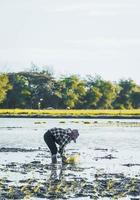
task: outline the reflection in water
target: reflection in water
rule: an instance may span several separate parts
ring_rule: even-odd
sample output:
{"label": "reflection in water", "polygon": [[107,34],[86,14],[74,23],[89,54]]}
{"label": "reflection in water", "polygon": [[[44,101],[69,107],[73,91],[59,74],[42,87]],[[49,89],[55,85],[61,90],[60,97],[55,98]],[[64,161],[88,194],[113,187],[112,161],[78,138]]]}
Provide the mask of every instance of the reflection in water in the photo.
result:
{"label": "reflection in water", "polygon": [[66,172],[67,172],[67,165],[62,165],[62,168],[61,166],[59,170],[57,165],[52,165],[51,168],[51,173],[50,177],[48,181],[49,185],[48,186],[47,195],[51,195],[51,197],[54,196],[52,197],[66,198],[74,196],[77,194],[78,196],[79,191],[82,189],[83,185],[86,182],[81,178],[75,177],[75,176],[71,174],[71,179],[69,176]]}
{"label": "reflection in water", "polygon": [[95,174],[93,182],[89,182],[85,179],[79,178],[73,175],[73,177],[72,177],[67,180],[67,173],[65,173],[67,170],[67,166],[62,166],[62,167],[58,175],[58,171],[57,166],[52,166],[51,171],[50,182],[48,190],[48,194],[54,197],[62,198],[75,197],[88,197],[96,199],[107,197],[113,198],[114,199],[118,199],[129,196],[129,195],[136,196],[140,195],[140,180],[135,178],[130,178],[126,177],[122,174]]}
{"label": "reflection in water", "polygon": [[51,168],[51,172],[50,179],[48,179],[52,182],[56,182],[54,181],[58,180],[57,169],[57,165],[52,165]]}

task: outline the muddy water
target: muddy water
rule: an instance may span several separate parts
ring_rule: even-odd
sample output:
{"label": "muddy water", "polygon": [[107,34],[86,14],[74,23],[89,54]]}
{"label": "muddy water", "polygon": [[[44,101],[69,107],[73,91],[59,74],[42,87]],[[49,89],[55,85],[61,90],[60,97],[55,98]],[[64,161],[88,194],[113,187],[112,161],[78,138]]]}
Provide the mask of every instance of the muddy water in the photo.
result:
{"label": "muddy water", "polygon": [[[42,199],[72,199],[74,198],[79,200],[96,199],[101,199],[105,200],[112,199],[120,199],[124,200],[129,199],[135,200],[140,198],[140,120],[118,120],[70,119],[38,119],[10,118],[12,119],[1,118],[0,121],[0,199],[29,199],[33,200]],[[80,131],[80,136],[76,144],[72,143],[67,146],[67,153],[80,153],[80,163],[76,165],[62,165],[59,157],[57,166],[52,166],[50,162],[50,154],[43,140],[43,136],[46,130],[53,127],[72,128],[76,128]]]}

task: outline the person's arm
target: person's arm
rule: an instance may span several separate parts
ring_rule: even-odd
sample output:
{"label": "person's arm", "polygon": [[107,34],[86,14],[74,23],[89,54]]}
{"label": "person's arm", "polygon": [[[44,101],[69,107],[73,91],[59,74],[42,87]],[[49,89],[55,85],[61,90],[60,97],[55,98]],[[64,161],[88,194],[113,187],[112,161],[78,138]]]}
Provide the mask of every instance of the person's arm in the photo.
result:
{"label": "person's arm", "polygon": [[65,132],[61,139],[61,142],[59,148],[59,152],[62,158],[62,161],[66,159],[65,152],[65,147],[70,141],[70,139],[68,135],[67,136],[67,132]]}
{"label": "person's arm", "polygon": [[62,143],[59,148],[59,152],[62,157],[65,153],[65,145],[67,144],[63,143]]}
{"label": "person's arm", "polygon": [[63,164],[67,158],[66,159],[65,149],[65,145],[64,144],[59,147],[59,152],[62,159]]}

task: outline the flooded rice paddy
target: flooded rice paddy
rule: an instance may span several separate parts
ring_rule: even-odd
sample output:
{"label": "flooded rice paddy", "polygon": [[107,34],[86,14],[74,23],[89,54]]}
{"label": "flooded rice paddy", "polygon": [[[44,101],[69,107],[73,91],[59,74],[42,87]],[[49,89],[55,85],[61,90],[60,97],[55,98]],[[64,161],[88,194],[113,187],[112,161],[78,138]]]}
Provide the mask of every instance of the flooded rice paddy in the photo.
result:
{"label": "flooded rice paddy", "polygon": [[[82,200],[95,199],[104,200],[114,199],[128,200],[126,199],[136,200],[140,200],[140,120],[109,120],[101,119],[97,120],[93,119],[49,119],[7,118],[0,118],[0,200],[15,199],[47,200],[54,199],[75,199]],[[80,136],[76,143],[70,143],[67,147],[67,154],[80,153],[80,163],[75,165],[70,164],[66,165],[61,165],[61,159],[58,157],[58,164],[53,166],[50,162],[50,154],[48,149],[43,140],[43,135],[48,129],[53,127],[72,128],[76,128],[80,131]]]}

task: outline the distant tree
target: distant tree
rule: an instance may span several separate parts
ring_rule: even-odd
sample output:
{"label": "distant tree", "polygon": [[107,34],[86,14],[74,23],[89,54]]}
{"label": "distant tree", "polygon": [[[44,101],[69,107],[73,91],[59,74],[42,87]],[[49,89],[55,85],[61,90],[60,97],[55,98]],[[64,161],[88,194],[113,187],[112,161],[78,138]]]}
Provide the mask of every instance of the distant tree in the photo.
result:
{"label": "distant tree", "polygon": [[85,94],[85,84],[83,80],[80,80],[79,76],[73,75],[68,77],[63,77],[58,81],[57,86],[57,90],[55,91],[55,95],[56,95],[59,101],[59,106],[60,104],[61,108],[74,108],[79,107],[79,104],[81,104],[82,98]]}
{"label": "distant tree", "polygon": [[136,85],[131,95],[132,107],[135,108],[135,109],[140,108],[140,86],[138,85]]}
{"label": "distant tree", "polygon": [[136,108],[140,108],[140,91],[138,92],[133,92],[131,96],[132,100],[132,104],[133,108],[138,109]]}
{"label": "distant tree", "polygon": [[30,107],[33,108],[46,108],[50,106],[52,106],[52,98],[51,98],[53,94],[54,86],[55,81],[53,75],[47,70],[37,71],[37,69],[34,71],[26,72],[22,72],[22,75],[24,75],[28,81],[29,84],[28,87],[31,94],[30,103]]}
{"label": "distant tree", "polygon": [[12,89],[8,92],[7,96],[7,100],[5,102],[5,106],[9,108],[29,108],[29,103],[31,95],[31,94],[28,87],[29,84],[27,78],[24,76],[20,74],[16,73],[10,73],[9,75],[8,73],[10,84],[12,85]]}
{"label": "distant tree", "polygon": [[135,82],[133,80],[129,79],[130,80],[120,80],[118,85],[120,88],[120,92],[119,92],[117,97],[114,103],[114,107],[120,109],[132,109],[133,107],[133,103],[134,99],[133,101],[132,98],[133,96],[133,100],[135,95],[134,94],[137,88],[137,86]]}
{"label": "distant tree", "polygon": [[91,86],[91,87],[87,89],[86,96],[85,94],[84,108],[89,108],[87,109],[93,108],[97,108],[97,105],[102,95],[99,88],[94,86]]}
{"label": "distant tree", "polygon": [[112,109],[113,107],[112,105],[115,99],[116,99],[117,93],[117,89],[118,89],[116,85],[111,83],[110,81],[101,81],[100,90],[100,91],[102,94],[102,95],[98,103],[98,107],[101,108],[108,109]]}
{"label": "distant tree", "polygon": [[0,103],[1,103],[6,99],[7,93],[8,91],[12,89],[12,86],[9,82],[8,76],[5,74],[0,74]]}
{"label": "distant tree", "polygon": [[117,93],[117,88],[115,84],[113,84],[109,81],[105,81],[98,75],[94,77],[90,76],[88,77],[87,86],[88,88],[87,93],[85,99],[86,97],[86,102],[87,106],[85,107],[90,108],[99,108],[103,109],[112,108],[112,104],[116,97]]}
{"label": "distant tree", "polygon": [[40,68],[33,64],[31,70],[17,73],[0,74],[0,104],[1,108],[27,108],[42,109],[50,107],[57,108],[64,108],[71,109],[69,108],[84,109],[123,109],[140,108],[140,86],[130,79],[126,80],[120,80],[119,83],[116,83],[104,80],[98,75],[94,76],[89,76],[84,80],[79,77],[80,76],[74,75],[68,76],[64,76],[58,79],[54,79],[53,73],[46,67]]}

